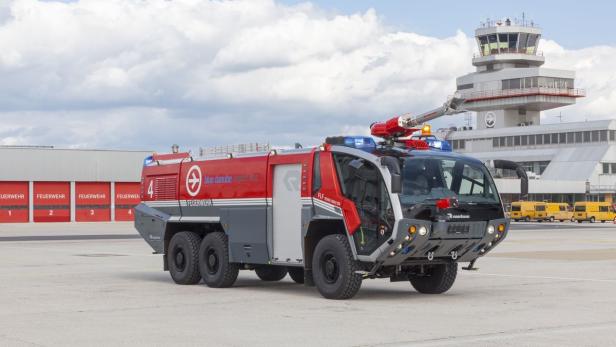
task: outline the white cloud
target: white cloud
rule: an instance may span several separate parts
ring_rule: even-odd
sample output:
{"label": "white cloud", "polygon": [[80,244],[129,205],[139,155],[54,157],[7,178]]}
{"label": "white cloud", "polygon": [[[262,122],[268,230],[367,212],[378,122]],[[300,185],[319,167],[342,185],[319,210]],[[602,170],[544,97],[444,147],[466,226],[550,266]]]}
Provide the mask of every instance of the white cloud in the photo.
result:
{"label": "white cloud", "polygon": [[[455,88],[455,77],[473,70],[470,59],[475,48],[474,40],[459,32],[450,38],[439,39],[411,33],[391,31],[373,10],[345,16],[325,13],[311,4],[284,6],[268,0],[233,1],[161,0],[84,0],[69,3],[10,0],[0,6],[0,144],[53,144],[61,146],[100,147],[160,148],[176,142],[189,147],[233,142],[264,141],[284,145],[296,142],[318,143],[326,136],[367,128],[371,122],[404,112],[420,112],[439,105]],[[549,66],[578,69],[578,85],[588,90],[589,97],[578,105],[563,110],[570,121],[588,116],[613,117],[616,107],[614,47],[594,47],[571,51],[547,40],[542,46]]]}

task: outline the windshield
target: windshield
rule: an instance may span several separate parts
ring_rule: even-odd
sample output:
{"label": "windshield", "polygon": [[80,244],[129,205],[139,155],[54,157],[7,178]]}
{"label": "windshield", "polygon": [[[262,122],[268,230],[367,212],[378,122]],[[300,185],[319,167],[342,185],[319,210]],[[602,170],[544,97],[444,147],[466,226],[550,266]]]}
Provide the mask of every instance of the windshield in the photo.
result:
{"label": "windshield", "polygon": [[463,159],[439,158],[408,158],[403,161],[403,185],[400,197],[402,205],[413,205],[448,197],[457,197],[460,203],[480,203],[499,204],[500,201],[492,179],[485,166]]}
{"label": "windshield", "polygon": [[586,209],[587,208],[583,205],[579,205],[575,206],[575,211],[580,212],[584,212]]}
{"label": "windshield", "polygon": [[537,211],[542,212],[546,210],[546,206],[544,205],[536,205],[535,207],[535,211]]}

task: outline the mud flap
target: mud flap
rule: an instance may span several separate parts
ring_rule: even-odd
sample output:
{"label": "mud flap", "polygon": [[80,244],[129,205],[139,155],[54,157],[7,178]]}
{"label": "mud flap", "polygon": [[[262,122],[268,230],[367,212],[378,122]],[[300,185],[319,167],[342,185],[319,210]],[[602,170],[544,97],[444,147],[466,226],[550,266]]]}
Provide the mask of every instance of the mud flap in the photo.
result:
{"label": "mud flap", "polygon": [[169,215],[152,208],[144,204],[140,204],[135,207],[135,227],[143,238],[152,248],[157,254],[162,254],[164,251],[164,237],[167,223],[170,217]]}

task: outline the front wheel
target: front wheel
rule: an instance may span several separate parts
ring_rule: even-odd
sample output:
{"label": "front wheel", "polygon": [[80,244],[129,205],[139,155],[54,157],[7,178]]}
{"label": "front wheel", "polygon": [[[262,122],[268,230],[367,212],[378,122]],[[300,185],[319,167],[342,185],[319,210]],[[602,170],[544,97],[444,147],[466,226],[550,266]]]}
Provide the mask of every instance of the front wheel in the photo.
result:
{"label": "front wheel", "polygon": [[199,269],[205,283],[210,287],[217,288],[230,287],[236,280],[239,272],[239,268],[238,264],[229,262],[229,257],[228,238],[223,232],[212,232],[205,236],[201,244],[199,251]]}
{"label": "front wheel", "polygon": [[555,218],[554,217],[550,217],[549,220],[549,221],[553,223],[555,220]]}
{"label": "front wheel", "polygon": [[595,218],[593,215],[591,218],[590,216],[589,222],[591,223],[595,223]]}
{"label": "front wheel", "polygon": [[198,234],[191,232],[177,232],[171,239],[166,255],[169,268],[170,274],[175,283],[185,285],[198,283],[201,279],[199,268],[199,245],[201,240]]}
{"label": "front wheel", "polygon": [[442,264],[434,265],[428,268],[425,275],[418,276],[414,276],[409,279],[411,284],[418,292],[426,294],[440,294],[445,292],[450,289],[453,285],[457,276],[457,263],[449,263],[447,264]]}
{"label": "front wheel", "polygon": [[524,219],[525,222],[530,222],[531,220],[529,216],[526,216]]}
{"label": "front wheel", "polygon": [[270,265],[261,266],[256,268],[255,271],[257,275],[261,280],[266,281],[279,281],[283,279],[287,275],[287,271],[286,267]]}
{"label": "front wheel", "polygon": [[356,295],[362,284],[362,276],[356,272],[360,269],[354,258],[348,242],[343,235],[328,235],[320,240],[316,247],[313,255],[312,264],[313,277],[315,285],[322,296],[329,299],[349,299]]}

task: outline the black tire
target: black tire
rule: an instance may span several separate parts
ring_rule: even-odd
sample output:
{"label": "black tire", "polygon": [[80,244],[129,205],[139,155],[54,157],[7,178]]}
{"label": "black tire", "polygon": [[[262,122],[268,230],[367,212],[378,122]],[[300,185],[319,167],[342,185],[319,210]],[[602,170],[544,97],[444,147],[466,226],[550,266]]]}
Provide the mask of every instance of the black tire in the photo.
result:
{"label": "black tire", "polygon": [[555,220],[555,218],[554,217],[550,217],[549,220],[549,221],[553,223]]}
{"label": "black tire", "polygon": [[529,216],[526,216],[524,219],[525,222],[530,222],[531,220]]}
{"label": "black tire", "polygon": [[411,284],[418,292],[426,294],[441,294],[450,289],[453,285],[457,276],[457,263],[449,263],[447,264],[440,264],[432,266],[427,272],[426,276],[414,276],[409,279]]}
{"label": "black tire", "polygon": [[323,297],[330,299],[349,299],[356,295],[361,286],[362,280],[361,274],[356,273],[359,269],[357,262],[353,258],[353,254],[346,238],[342,235],[328,235],[320,240],[317,245],[314,252],[312,262],[312,269],[314,282],[318,290]]}
{"label": "black tire", "polygon": [[301,267],[288,267],[288,271],[289,275],[293,281],[299,284],[303,284],[304,282],[304,269]]}
{"label": "black tire", "polygon": [[589,220],[590,223],[595,223],[595,217],[593,216],[591,216]]}
{"label": "black tire", "polygon": [[519,222],[519,219],[514,219],[515,222]]}
{"label": "black tire", "polygon": [[255,268],[255,272],[260,279],[264,281],[279,281],[283,279],[287,274],[287,269],[286,267],[270,265],[266,265]]}
{"label": "black tire", "polygon": [[197,284],[201,279],[199,268],[199,247],[201,239],[198,234],[191,232],[177,232],[171,239],[168,247],[166,256],[170,274],[175,283],[185,285]]}
{"label": "black tire", "polygon": [[582,223],[582,220],[577,220],[578,223]]}
{"label": "black tire", "polygon": [[239,272],[239,265],[235,263],[230,263],[229,258],[228,237],[222,232],[213,232],[208,234],[204,237],[199,250],[199,267],[201,275],[206,285],[213,288],[218,288],[231,287],[236,280]]}

